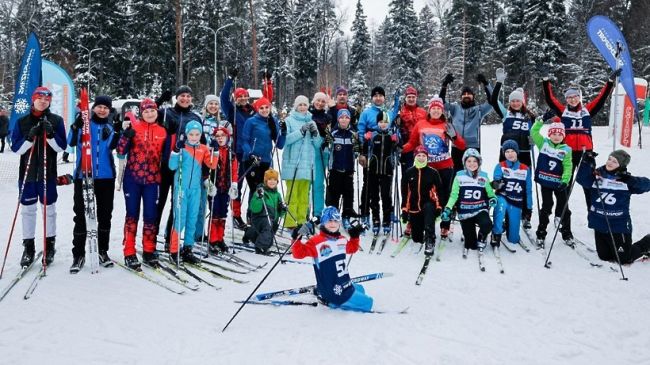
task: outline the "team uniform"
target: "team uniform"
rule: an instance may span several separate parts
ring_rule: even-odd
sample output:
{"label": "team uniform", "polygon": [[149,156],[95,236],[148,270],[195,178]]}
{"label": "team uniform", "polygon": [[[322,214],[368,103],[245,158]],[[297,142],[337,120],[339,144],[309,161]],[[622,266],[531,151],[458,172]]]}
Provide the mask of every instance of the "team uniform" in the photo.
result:
{"label": "team uniform", "polygon": [[355,171],[355,151],[358,147],[358,142],[355,134],[349,125],[346,130],[336,126],[331,133],[332,139],[331,152],[328,169],[329,171],[326,199],[327,206],[331,206],[340,207],[342,199],[342,214],[343,224],[346,229],[349,228],[349,219],[356,216],[353,206],[354,204],[354,183],[353,179]]}

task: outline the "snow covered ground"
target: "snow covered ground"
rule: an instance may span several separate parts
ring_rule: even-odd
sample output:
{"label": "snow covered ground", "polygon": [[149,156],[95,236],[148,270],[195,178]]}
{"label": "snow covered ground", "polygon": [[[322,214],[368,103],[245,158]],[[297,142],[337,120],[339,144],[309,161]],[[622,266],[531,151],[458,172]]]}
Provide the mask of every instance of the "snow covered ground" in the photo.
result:
{"label": "snow covered ground", "polygon": [[[539,252],[502,253],[506,274],[499,274],[494,257],[486,255],[486,273],[479,272],[475,252],[466,261],[461,258],[460,228],[456,226],[456,241],[444,250],[441,262],[432,262],[421,287],[413,285],[424,257],[411,253],[410,247],[394,260],[388,257],[394,246],[390,243],[382,256],[356,253],[349,269],[352,276],[381,271],[390,272],[395,276],[363,284],[379,308],[396,310],[409,307],[408,314],[363,314],[303,306],[295,307],[246,306],[224,334],[220,331],[239,306],[232,301],[244,299],[268,270],[240,276],[251,282],[243,285],[209,278],[224,288],[220,292],[203,285],[199,291],[178,296],[118,268],[102,269],[99,275],[90,275],[87,268],[77,275],[70,276],[72,223],[72,186],[59,188],[57,251],[56,260],[30,300],[22,298],[35,270],[0,303],[0,364],[29,364],[46,361],[51,364],[291,364],[295,363],[338,364],[650,364],[650,311],[650,266],[641,263],[624,268],[627,282],[607,267],[596,269],[565,246],[557,243],[552,253],[553,269],[543,268],[544,256]],[[17,155],[0,154],[0,223],[0,237],[3,251],[16,204]],[[279,264],[259,290],[263,292],[313,284],[313,271],[309,265]],[[632,199],[635,241],[650,231],[650,194]],[[501,125],[483,127],[484,169],[491,173],[497,159]],[[590,244],[592,234],[587,228],[583,194],[578,189],[571,200],[575,236]],[[121,245],[124,208],[122,193],[116,193],[110,256],[122,260]],[[2,289],[17,272],[21,248],[20,216],[1,284]],[[646,150],[633,149],[630,170],[634,175],[650,176]],[[605,128],[594,128],[599,163],[603,163],[612,146]],[[242,257],[271,267],[275,259],[243,253]],[[60,165],[59,175],[71,169],[72,164]],[[645,141],[650,141],[650,133],[645,133]]]}

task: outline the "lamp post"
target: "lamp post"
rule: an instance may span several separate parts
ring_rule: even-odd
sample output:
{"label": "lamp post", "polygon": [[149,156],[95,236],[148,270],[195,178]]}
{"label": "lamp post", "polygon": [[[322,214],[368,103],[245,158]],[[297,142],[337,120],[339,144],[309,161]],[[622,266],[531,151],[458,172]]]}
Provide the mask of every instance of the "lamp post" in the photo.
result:
{"label": "lamp post", "polygon": [[102,50],[102,48],[95,48],[91,50],[81,45],[78,46],[88,52],[88,80],[87,85],[89,93],[90,92],[90,88],[91,70],[91,57],[93,52],[96,51]]}
{"label": "lamp post", "polygon": [[233,23],[230,23],[220,27],[215,30],[210,27],[202,25],[201,28],[204,28],[209,30],[213,32],[214,36],[214,92],[216,96],[217,92],[217,33],[221,30],[233,25]]}

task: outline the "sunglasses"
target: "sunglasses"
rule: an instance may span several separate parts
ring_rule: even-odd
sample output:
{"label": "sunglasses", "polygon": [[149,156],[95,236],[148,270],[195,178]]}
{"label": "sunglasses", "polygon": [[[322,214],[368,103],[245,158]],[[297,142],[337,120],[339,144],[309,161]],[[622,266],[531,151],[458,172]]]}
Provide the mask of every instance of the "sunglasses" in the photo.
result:
{"label": "sunglasses", "polygon": [[35,94],[41,96],[50,97],[52,96],[52,92],[48,91],[41,90],[37,91],[36,90]]}

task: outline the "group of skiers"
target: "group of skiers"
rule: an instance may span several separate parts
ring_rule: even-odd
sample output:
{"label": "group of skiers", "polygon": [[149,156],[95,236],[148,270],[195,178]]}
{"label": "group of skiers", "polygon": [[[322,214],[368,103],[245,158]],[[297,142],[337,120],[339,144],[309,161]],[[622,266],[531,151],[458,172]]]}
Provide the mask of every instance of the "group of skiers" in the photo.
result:
{"label": "group of skiers", "polygon": [[[552,210],[565,243],[574,245],[568,201],[576,174],[587,201],[589,227],[594,229],[599,258],[612,261],[617,252],[622,263],[632,262],[650,249],[649,236],[633,245],[631,241],[630,195],[650,191],[650,180],[627,173],[630,156],[623,150],[613,151],[605,165],[596,169],[591,132],[592,118],[602,107],[620,70],[613,72],[596,99],[584,105],[579,88],[570,87],[564,92],[565,105],[554,96],[549,79],[543,79],[543,91],[551,111],[542,118],[527,109],[523,89],[513,90],[504,106],[497,97],[507,74],[499,68],[494,89],[482,74],[476,79],[485,89],[487,102],[477,105],[473,88],[463,86],[459,103],[446,100],[447,89],[454,79],[451,73],[444,78],[439,95],[432,98],[425,109],[418,106],[418,91],[412,86],[405,88],[403,106],[396,91],[392,109],[387,108],[384,88],[372,88],[370,105],[360,113],[348,101],[345,87],[337,87],[332,105],[327,94],[318,91],[311,100],[298,95],[286,117],[280,120],[272,113],[273,87],[270,73],[264,73],[263,96],[252,104],[247,90],[236,86],[238,71],[232,69],[219,96],[205,95],[202,116],[192,111],[194,95],[188,85],[176,89],[174,106],[161,107],[172,95],[167,91],[157,100],[146,98],[140,102],[138,117],[128,112],[123,121],[115,117],[110,96],[95,96],[88,127],[80,113],[66,134],[62,118],[49,110],[52,92],[43,86],[33,91],[31,112],[19,120],[12,134],[12,150],[21,155],[19,186],[22,214],[24,251],[20,264],[27,267],[35,258],[36,200],[43,205],[45,228],[45,263],[51,263],[55,254],[57,182],[57,153],[75,146],[73,256],[72,273],[78,272],[85,263],[86,228],[83,174],[92,175],[96,205],[99,263],[107,267],[113,264],[108,254],[115,187],[123,190],[126,208],[123,236],[124,263],[131,269],[140,269],[135,243],[139,218],[142,209],[142,263],[155,268],[158,264],[157,237],[170,189],[171,207],[163,239],[171,261],[199,262],[193,251],[194,241],[206,239],[213,254],[229,250],[224,238],[229,206],[235,227],[244,231],[243,240],[254,244],[257,253],[268,254],[280,222],[297,237],[309,234],[310,217],[320,217],[321,233],[306,244],[296,243],[293,256],[315,258],[318,280],[354,290],[352,285],[324,278],[343,267],[317,264],[356,251],[364,229],[371,226],[374,235],[388,235],[399,217],[406,226],[404,234],[425,246],[425,255],[433,255],[436,240],[435,221],[440,218],[440,238],[449,237],[452,219],[460,220],[466,250],[483,250],[488,242],[499,248],[504,231],[510,244],[520,242],[520,227],[531,229],[534,181],[542,187],[536,243],[543,247]],[[493,169],[492,180],[482,168],[480,128],[483,118],[494,110],[503,120],[500,161]],[[354,211],[354,178],[363,170],[361,196],[357,196],[359,212]],[[249,191],[246,224],[242,215],[243,179]],[[345,301],[334,300],[337,306],[352,299],[367,307],[366,299],[348,294]],[[546,137],[539,132],[545,121],[550,123]],[[349,241],[339,234],[339,225],[351,235]],[[538,150],[537,165],[534,169],[534,146]]]}

